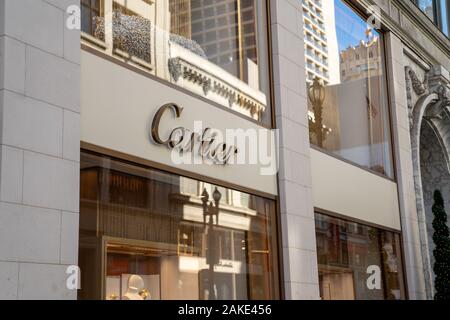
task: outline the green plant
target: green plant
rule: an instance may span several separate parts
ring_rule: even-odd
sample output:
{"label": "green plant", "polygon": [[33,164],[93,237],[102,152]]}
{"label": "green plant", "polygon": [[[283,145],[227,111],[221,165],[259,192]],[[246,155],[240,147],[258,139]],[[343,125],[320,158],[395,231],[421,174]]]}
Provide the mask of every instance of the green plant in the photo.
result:
{"label": "green plant", "polygon": [[435,274],[435,287],[436,291],[434,299],[437,300],[450,300],[450,238],[449,229],[447,225],[447,215],[445,210],[443,197],[440,191],[436,190],[434,194],[434,204],[432,208],[433,215],[434,217],[432,225],[434,230],[433,235],[433,239],[435,246],[433,253],[435,260],[433,269]]}

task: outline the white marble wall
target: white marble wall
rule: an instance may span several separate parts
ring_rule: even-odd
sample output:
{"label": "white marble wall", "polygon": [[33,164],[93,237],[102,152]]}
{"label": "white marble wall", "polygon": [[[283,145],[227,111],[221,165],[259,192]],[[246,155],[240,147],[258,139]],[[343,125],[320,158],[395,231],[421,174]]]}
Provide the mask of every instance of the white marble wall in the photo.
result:
{"label": "white marble wall", "polygon": [[312,200],[312,184],[310,164],[310,149],[307,110],[306,84],[303,34],[302,1],[290,0],[271,0],[271,6],[274,78],[276,125],[280,132],[280,162],[279,183],[280,207],[284,273],[284,290],[286,299],[319,299],[319,290],[314,215]]}
{"label": "white marble wall", "polygon": [[80,123],[80,31],[66,29],[66,8],[73,4],[79,5],[79,0],[1,0],[0,8],[0,201],[0,299],[76,299],[76,292],[66,289],[66,265],[77,264],[78,248]]}
{"label": "white marble wall", "polygon": [[390,32],[386,38],[388,45],[388,57],[387,61],[389,73],[389,82],[391,97],[392,119],[393,136],[400,204],[403,242],[406,275],[409,299],[426,299],[426,293],[423,264],[422,259],[420,238],[416,205],[416,195],[414,183],[414,177],[411,148],[405,78],[405,70],[404,47],[400,39]]}

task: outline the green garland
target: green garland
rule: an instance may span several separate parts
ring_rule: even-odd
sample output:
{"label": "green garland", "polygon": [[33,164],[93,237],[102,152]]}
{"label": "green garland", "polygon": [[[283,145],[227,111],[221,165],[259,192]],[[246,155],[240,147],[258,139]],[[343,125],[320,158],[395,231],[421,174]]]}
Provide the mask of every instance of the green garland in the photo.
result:
{"label": "green garland", "polygon": [[435,260],[434,267],[433,269],[435,274],[435,287],[436,291],[434,299],[437,300],[450,300],[450,238],[449,229],[447,225],[447,215],[445,211],[444,202],[441,192],[436,190],[434,194],[434,204],[432,208],[433,215],[434,217],[432,225],[434,230],[433,237],[435,248],[433,252]]}

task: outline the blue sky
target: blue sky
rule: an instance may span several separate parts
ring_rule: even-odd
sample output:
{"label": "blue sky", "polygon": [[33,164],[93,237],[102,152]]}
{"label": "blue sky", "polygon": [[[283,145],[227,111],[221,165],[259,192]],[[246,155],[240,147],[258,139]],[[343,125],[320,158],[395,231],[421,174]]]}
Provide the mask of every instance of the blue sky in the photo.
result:
{"label": "blue sky", "polygon": [[366,22],[360,16],[355,13],[346,5],[340,0],[335,0],[335,15],[336,23],[339,52],[351,46],[358,45],[360,41],[366,39],[366,34],[365,34],[367,26]]}

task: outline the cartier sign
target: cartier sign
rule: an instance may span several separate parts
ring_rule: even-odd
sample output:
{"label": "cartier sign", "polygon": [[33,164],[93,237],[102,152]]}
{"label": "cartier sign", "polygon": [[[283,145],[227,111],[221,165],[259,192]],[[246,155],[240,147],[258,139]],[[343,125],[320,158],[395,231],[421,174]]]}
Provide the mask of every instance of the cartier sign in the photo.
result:
{"label": "cartier sign", "polygon": [[182,117],[183,108],[174,103],[168,103],[159,108],[153,119],[151,127],[151,135],[152,139],[156,144],[163,145],[174,151],[178,154],[184,154],[188,152],[194,153],[202,159],[217,164],[225,164],[229,163],[233,156],[238,153],[238,148],[234,145],[227,144],[224,140],[220,138],[220,133],[216,130],[211,128],[207,128],[199,130],[191,129],[183,127],[175,127],[165,136],[161,136],[160,127],[162,117],[167,112],[173,112],[176,118]]}

